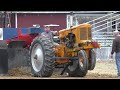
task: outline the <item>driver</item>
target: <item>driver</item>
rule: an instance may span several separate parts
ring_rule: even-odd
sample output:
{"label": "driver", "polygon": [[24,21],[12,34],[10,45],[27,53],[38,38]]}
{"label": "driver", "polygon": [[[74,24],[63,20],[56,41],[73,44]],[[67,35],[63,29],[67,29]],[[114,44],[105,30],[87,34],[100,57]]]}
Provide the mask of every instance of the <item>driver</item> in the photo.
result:
{"label": "driver", "polygon": [[52,35],[57,35],[57,31],[52,31],[50,30],[50,26],[44,26],[44,30],[46,31],[41,34],[44,35],[49,38],[52,38],[54,36]]}
{"label": "driver", "polygon": [[56,31],[51,31],[50,26],[44,26],[44,28],[45,32],[42,32],[41,35],[43,35],[48,38],[52,40],[52,41],[55,46],[58,45],[58,44],[53,41],[53,36],[56,35],[54,36],[58,35],[58,32]]}

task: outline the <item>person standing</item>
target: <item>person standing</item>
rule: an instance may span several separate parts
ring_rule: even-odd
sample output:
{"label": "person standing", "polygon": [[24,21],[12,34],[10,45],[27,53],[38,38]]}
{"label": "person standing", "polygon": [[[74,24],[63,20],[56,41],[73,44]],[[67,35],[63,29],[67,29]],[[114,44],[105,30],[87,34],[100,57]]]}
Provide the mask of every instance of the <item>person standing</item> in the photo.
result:
{"label": "person standing", "polygon": [[115,51],[115,57],[117,69],[118,73],[117,74],[119,78],[120,76],[120,38],[119,31],[114,31],[113,34],[115,38],[116,39],[113,39],[112,49],[111,54],[111,58],[113,58],[113,55]]}

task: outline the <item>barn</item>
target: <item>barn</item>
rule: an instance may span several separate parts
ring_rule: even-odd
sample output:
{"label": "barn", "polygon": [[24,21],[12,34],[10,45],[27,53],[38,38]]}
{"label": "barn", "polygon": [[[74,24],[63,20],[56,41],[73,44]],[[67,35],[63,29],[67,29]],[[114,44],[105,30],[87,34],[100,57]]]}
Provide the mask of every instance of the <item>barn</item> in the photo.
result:
{"label": "barn", "polygon": [[[71,21],[70,17],[71,15],[71,11],[10,11],[12,12],[5,11],[7,12],[3,12],[3,16],[1,13],[0,18],[0,25],[2,29],[2,27],[6,28],[8,25],[8,23],[10,23],[10,27],[15,28],[19,27],[24,28],[32,27],[34,23],[35,24],[39,24],[42,28],[44,26],[42,25],[51,24],[56,24],[60,26],[53,29],[58,30],[63,29],[69,27],[70,27],[70,23]],[[74,11],[73,20],[73,25],[75,25],[86,22],[87,21],[93,20],[93,19],[104,15],[110,12],[106,11]]]}
{"label": "barn", "polygon": [[[52,24],[56,24],[60,26],[55,28],[54,29],[58,30],[66,28],[67,24],[67,19],[66,21],[67,17],[67,14],[69,14],[69,12],[57,12],[53,11],[55,12],[49,12],[51,11],[47,12],[46,11],[44,12],[35,12],[31,11],[33,12],[28,11],[26,12],[22,11],[24,12],[20,11],[11,11],[13,12],[9,15],[10,17],[10,19],[11,27],[14,28],[20,27],[25,28],[31,27],[35,24],[39,24],[42,28],[44,26],[42,25]],[[0,22],[1,24],[2,27],[3,25],[2,23],[4,22]]]}

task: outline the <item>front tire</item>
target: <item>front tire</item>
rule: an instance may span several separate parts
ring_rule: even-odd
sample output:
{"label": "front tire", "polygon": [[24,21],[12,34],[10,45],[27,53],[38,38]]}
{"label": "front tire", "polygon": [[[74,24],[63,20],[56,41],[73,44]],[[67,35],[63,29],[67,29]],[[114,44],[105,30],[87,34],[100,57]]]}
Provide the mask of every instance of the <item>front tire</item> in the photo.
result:
{"label": "front tire", "polygon": [[88,67],[88,70],[93,70],[95,68],[96,62],[96,55],[94,50],[92,49],[89,51],[90,55]]}
{"label": "front tire", "polygon": [[50,77],[52,75],[54,67],[54,60],[52,59],[54,55],[53,46],[53,45],[50,39],[47,38],[43,36],[39,36],[35,38],[31,44],[30,51],[31,68],[32,73],[34,76],[41,77]]}
{"label": "front tire", "polygon": [[84,50],[80,50],[78,53],[79,60],[77,60],[73,61],[72,65],[69,66],[67,70],[67,71],[69,75],[69,76],[74,77],[83,77],[87,74],[88,68],[88,61],[86,53]]}

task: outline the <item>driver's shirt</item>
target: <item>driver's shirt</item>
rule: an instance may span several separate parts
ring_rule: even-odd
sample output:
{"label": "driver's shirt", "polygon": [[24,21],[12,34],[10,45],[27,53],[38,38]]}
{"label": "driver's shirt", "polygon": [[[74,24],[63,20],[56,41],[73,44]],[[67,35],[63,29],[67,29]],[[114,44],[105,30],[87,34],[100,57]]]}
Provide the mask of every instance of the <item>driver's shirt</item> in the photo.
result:
{"label": "driver's shirt", "polygon": [[44,32],[40,34],[43,35],[44,35],[48,38],[52,39],[52,32],[51,31],[49,32]]}
{"label": "driver's shirt", "polygon": [[52,31],[48,32],[43,32],[40,34],[50,39],[52,42],[54,46],[58,46],[59,44],[54,42],[53,39],[53,35],[54,35]]}

